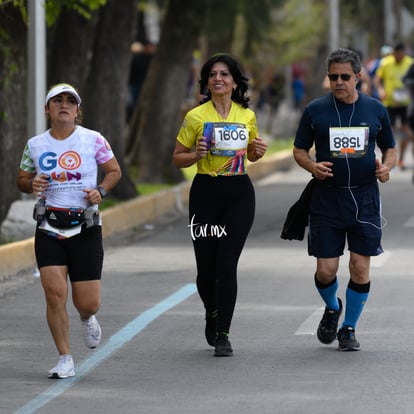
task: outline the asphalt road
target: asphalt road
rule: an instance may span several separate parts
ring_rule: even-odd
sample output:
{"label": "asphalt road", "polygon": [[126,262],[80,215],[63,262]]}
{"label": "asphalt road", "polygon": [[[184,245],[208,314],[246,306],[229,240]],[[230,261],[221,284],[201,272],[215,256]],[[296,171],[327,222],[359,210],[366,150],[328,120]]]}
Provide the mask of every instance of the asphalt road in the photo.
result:
{"label": "asphalt road", "polygon": [[[413,229],[414,225],[413,190],[410,171],[394,170],[392,182],[381,186],[384,216],[387,220],[383,240],[384,254],[372,260],[371,295],[357,329],[357,337],[361,344],[361,352],[343,353],[337,351],[336,344],[326,346],[319,343],[314,334],[323,310],[321,302],[313,285],[314,259],[307,256],[306,242],[280,240],[280,231],[288,208],[296,200],[309,177],[297,167],[286,173],[277,173],[256,183],[257,203],[256,219],[240,261],[239,272],[239,293],[231,334],[235,355],[231,358],[216,358],[204,338],[204,313],[194,285],[195,265],[186,217],[180,217],[160,227],[148,225],[139,237],[129,234],[123,239],[108,241],[106,247],[101,310],[98,315],[103,331],[103,341],[98,349],[91,351],[83,346],[81,326],[76,313],[70,303],[71,343],[78,376],[65,380],[49,380],[46,371],[56,364],[57,356],[46,323],[43,293],[38,278],[19,290],[0,297],[0,413],[71,413],[208,414],[212,413],[241,414],[259,413],[263,414],[384,413],[413,413],[414,310]],[[339,270],[340,294],[343,298],[348,278],[346,253]]]}

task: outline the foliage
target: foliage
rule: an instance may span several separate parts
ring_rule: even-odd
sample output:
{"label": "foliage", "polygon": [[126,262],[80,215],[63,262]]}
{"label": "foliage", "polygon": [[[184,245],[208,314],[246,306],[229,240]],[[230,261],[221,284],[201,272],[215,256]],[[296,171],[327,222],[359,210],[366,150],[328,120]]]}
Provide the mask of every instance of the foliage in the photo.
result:
{"label": "foliage", "polygon": [[413,14],[414,14],[414,0],[404,0],[403,3],[406,8]]}
{"label": "foliage", "polygon": [[203,14],[203,28],[202,32],[206,39],[207,56],[219,52],[231,52],[245,62],[254,54],[254,44],[259,45],[265,38],[267,32],[273,23],[271,17],[271,10],[279,7],[287,0],[225,0],[208,0],[208,6]]}
{"label": "foliage", "polygon": [[301,0],[290,0],[285,2],[284,7],[274,13],[274,22],[273,29],[269,34],[278,51],[276,55],[279,64],[288,64],[313,57],[320,43],[321,36],[325,29],[326,25],[323,17],[324,13],[323,6],[314,1],[304,2]]}
{"label": "foliage", "polygon": [[245,38],[246,36],[245,53],[245,57],[252,56],[254,51],[254,45],[259,45],[266,41],[267,35],[272,28],[275,22],[273,20],[273,11],[281,8],[287,0],[258,0],[254,1],[248,0],[244,0],[240,5],[240,11],[243,15],[246,21],[246,31]]}
{"label": "foliage", "polygon": [[63,8],[73,9],[74,10],[87,19],[91,18],[91,13],[98,9],[106,4],[107,0],[45,0],[46,19],[47,23],[50,27],[55,23],[61,12]]}
{"label": "foliage", "polygon": [[[63,8],[73,9],[79,13],[79,14],[88,19],[91,17],[92,12],[98,9],[106,4],[107,0],[45,0],[44,7],[45,7],[47,24],[51,26],[55,23]],[[15,7],[19,8],[23,19],[27,23],[27,0],[0,0],[0,8],[7,4],[11,4]],[[35,0],[28,0],[33,1]]]}
{"label": "foliage", "polygon": [[11,4],[15,7],[19,9],[22,16],[23,21],[27,23],[27,11],[26,4],[27,6],[27,1],[23,0],[0,0],[0,13],[1,11],[1,7],[4,6]]}

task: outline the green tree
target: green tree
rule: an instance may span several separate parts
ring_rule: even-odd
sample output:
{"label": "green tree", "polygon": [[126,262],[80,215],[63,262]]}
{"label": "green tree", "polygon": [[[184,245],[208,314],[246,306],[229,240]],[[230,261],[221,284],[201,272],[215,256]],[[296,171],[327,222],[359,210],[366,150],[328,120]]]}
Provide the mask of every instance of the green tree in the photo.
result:
{"label": "green tree", "polygon": [[[64,81],[72,83],[78,87],[82,95],[84,112],[83,121],[85,126],[99,131],[109,140],[123,172],[122,178],[111,195],[123,200],[137,196],[135,186],[130,177],[124,161],[125,147],[125,107],[130,56],[130,45],[133,38],[136,21],[137,0],[122,0],[92,1],[90,6],[92,10],[81,10],[68,0],[61,6],[53,15],[56,22],[49,30],[49,42],[51,50],[49,62],[48,81],[50,85]],[[62,39],[66,39],[64,48],[62,48]]]}
{"label": "green tree", "polygon": [[172,166],[171,158],[176,136],[182,117],[182,105],[184,101],[193,52],[196,47],[203,19],[203,15],[206,5],[206,0],[200,0],[196,2],[189,0],[170,0],[162,26],[161,38],[154,56],[136,107],[132,117],[128,143],[130,164],[138,167],[139,174],[138,180],[142,182],[175,182],[182,179],[181,173]]}
{"label": "green tree", "polygon": [[[15,184],[15,179],[24,145],[27,140],[27,92],[28,88],[27,81],[27,17],[26,2],[22,0],[7,1],[0,0],[0,87],[1,91],[0,98],[0,160],[3,171],[0,177],[0,186],[2,190],[0,194],[0,222],[4,219],[12,202],[21,196]],[[101,0],[90,0],[86,1],[80,0],[57,0],[52,2],[48,1],[46,5],[49,21],[54,22],[56,17],[64,5],[69,5],[86,15],[105,1]]]}
{"label": "green tree", "polygon": [[[122,167],[124,158],[123,139],[125,125],[122,121],[124,117],[123,110],[127,84],[129,57],[129,46],[132,40],[136,5],[136,0],[126,0],[122,2],[101,0],[47,0],[45,5],[48,28],[48,85],[63,81],[72,83],[78,87],[84,99],[85,119],[92,124],[87,126],[95,129],[102,128],[102,132],[111,142]],[[4,219],[11,203],[21,196],[15,185],[15,177],[23,148],[27,139],[27,87],[27,49],[27,19],[26,2],[22,0],[8,1],[0,0],[0,84],[1,88],[0,101],[0,144],[2,149],[0,157],[4,171],[0,179],[1,191],[0,196],[0,222]],[[129,180],[127,171],[123,167],[124,177],[114,193],[119,198],[125,199],[136,196],[134,184]],[[95,115],[96,102],[104,102],[101,113],[94,117],[89,116],[89,111]],[[87,81],[89,85],[94,85],[94,89],[87,91],[84,85]]]}
{"label": "green tree", "polygon": [[108,0],[106,6],[101,9],[95,38],[94,51],[84,88],[85,106],[87,110],[85,114],[85,125],[102,132],[109,140],[123,172],[122,178],[112,193],[119,199],[130,199],[137,195],[135,186],[130,177],[124,161],[125,147],[125,111],[130,58],[130,46],[132,42],[135,24],[136,0],[131,0]]}

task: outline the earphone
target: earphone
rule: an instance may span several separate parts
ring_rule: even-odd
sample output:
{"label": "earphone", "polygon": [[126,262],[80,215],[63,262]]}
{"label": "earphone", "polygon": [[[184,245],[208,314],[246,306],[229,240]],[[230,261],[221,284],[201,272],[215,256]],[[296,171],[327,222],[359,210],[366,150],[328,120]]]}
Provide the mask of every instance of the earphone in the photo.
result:
{"label": "earphone", "polygon": [[350,185],[351,177],[351,171],[349,163],[348,155],[345,151],[345,158],[347,163],[348,171],[348,182],[347,189],[348,189],[355,206],[356,209],[355,216],[356,221],[362,224],[366,224],[370,225],[376,229],[378,230],[382,230],[383,228],[387,226],[387,222],[386,218],[382,215],[382,206],[381,197],[379,201],[380,205],[379,214],[381,222],[379,226],[374,223],[367,221],[360,220],[358,216],[359,216],[359,209],[358,204],[352,191],[352,189]]}

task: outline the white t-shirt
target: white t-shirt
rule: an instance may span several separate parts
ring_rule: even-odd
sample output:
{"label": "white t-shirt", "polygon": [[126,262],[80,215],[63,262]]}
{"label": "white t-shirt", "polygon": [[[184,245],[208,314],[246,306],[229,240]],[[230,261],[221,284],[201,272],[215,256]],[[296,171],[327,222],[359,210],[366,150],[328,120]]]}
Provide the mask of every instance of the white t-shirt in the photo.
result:
{"label": "white t-shirt", "polygon": [[77,125],[73,133],[67,138],[63,140],[58,140],[52,137],[49,130],[29,139],[24,150],[20,165],[22,171],[39,174],[43,173],[49,175],[49,184],[44,193],[46,197],[46,205],[63,208],[88,208],[88,203],[84,198],[86,194],[82,189],[94,189],[97,185],[98,166],[105,163],[114,157],[112,150],[108,142],[100,133]]}

